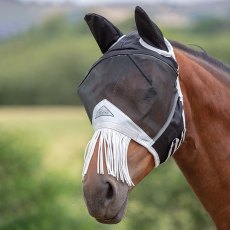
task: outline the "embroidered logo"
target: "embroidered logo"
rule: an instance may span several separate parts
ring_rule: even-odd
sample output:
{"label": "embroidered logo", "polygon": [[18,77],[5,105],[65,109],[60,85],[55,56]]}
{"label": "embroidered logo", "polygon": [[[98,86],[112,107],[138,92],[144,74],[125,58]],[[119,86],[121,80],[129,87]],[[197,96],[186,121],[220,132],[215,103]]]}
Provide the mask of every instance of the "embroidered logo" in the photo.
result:
{"label": "embroidered logo", "polygon": [[98,117],[105,116],[109,116],[114,117],[114,115],[112,113],[107,107],[103,105],[97,112],[95,118],[96,120]]}

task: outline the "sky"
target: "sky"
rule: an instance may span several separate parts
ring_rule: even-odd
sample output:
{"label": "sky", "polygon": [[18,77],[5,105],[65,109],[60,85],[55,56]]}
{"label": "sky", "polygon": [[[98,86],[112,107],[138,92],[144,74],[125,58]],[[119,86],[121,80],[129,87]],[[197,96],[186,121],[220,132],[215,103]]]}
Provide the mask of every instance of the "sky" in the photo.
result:
{"label": "sky", "polygon": [[[137,0],[21,0],[21,1],[26,2],[48,3],[56,3],[71,2],[80,4],[84,5],[93,4],[113,3],[114,2],[119,3],[128,3],[137,2]],[[191,0],[143,0],[139,2],[142,3],[154,3],[158,2],[173,3],[177,3],[186,4],[191,3]],[[203,2],[207,1],[211,2],[216,0],[192,0],[192,2]]]}

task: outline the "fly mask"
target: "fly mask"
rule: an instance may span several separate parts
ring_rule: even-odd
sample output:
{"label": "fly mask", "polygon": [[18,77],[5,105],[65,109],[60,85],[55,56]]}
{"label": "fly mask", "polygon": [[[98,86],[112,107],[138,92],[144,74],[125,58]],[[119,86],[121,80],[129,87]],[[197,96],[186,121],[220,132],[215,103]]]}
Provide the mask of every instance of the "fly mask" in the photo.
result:
{"label": "fly mask", "polygon": [[[83,170],[83,177],[87,172],[90,161],[94,152],[96,144],[98,143],[98,157],[97,174],[104,174],[104,161],[106,166],[108,174],[113,176],[130,186],[134,185],[129,175],[127,159],[127,153],[129,144],[131,139],[135,141],[147,149],[154,158],[156,166],[166,161],[178,148],[184,140],[185,130],[185,123],[183,105],[183,99],[178,78],[178,67],[171,44],[163,37],[164,47],[158,47],[150,42],[140,28],[144,16],[145,21],[150,20],[142,9],[138,7],[136,9],[136,22],[138,31],[124,36],[120,31],[104,18],[98,15],[92,14],[86,16],[86,20],[103,53],[103,55],[91,68],[78,88],[78,93],[82,101],[95,132],[86,149],[85,156],[85,162]],[[96,29],[98,24],[106,30],[109,35],[105,35]],[[154,27],[147,28],[157,31],[158,27],[150,21]],[[143,14],[140,20],[138,14]]]}

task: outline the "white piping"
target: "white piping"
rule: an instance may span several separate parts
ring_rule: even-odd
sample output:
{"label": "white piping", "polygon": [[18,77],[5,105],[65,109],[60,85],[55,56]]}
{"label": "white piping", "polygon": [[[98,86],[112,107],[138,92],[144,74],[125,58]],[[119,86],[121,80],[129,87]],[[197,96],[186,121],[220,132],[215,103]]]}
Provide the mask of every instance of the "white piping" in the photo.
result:
{"label": "white piping", "polygon": [[109,49],[116,45],[116,44],[120,42],[120,40],[124,38],[126,35],[121,36],[113,45],[111,45]]}
{"label": "white piping", "polygon": [[173,49],[173,48],[169,41],[165,38],[164,39],[166,45],[168,49],[168,52],[157,48],[152,46],[148,44],[141,38],[140,37],[139,41],[141,45],[147,49],[151,50],[163,56],[168,57],[172,57],[175,61],[176,59],[175,55]]}

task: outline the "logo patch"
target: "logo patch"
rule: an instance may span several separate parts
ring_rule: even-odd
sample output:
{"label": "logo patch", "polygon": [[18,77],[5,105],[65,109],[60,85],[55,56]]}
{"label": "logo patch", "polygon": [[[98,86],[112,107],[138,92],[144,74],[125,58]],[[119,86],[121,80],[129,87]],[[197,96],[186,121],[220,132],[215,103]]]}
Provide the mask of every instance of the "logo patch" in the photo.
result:
{"label": "logo patch", "polygon": [[103,105],[97,112],[95,118],[96,120],[98,117],[105,116],[109,116],[114,117],[114,115],[112,113],[107,107]]}

